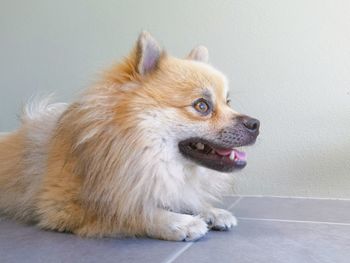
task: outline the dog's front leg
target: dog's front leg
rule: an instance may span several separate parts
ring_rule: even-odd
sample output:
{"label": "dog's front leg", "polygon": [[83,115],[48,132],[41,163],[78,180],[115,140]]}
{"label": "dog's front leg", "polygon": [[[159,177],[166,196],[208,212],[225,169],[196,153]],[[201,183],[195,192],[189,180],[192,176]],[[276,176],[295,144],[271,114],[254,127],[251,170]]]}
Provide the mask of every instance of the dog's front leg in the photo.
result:
{"label": "dog's front leg", "polygon": [[196,240],[202,237],[207,233],[208,229],[207,223],[199,216],[194,216],[186,214],[182,214],[173,212],[159,208],[152,213],[151,218],[152,218],[146,228],[146,232],[150,237],[162,239],[166,240],[181,241],[191,241]]}
{"label": "dog's front leg", "polygon": [[208,225],[208,227],[214,230],[225,231],[226,231],[233,227],[237,225],[237,221],[236,217],[233,216],[232,213],[224,209],[221,209],[210,206],[207,206],[201,213],[200,211],[200,215]]}

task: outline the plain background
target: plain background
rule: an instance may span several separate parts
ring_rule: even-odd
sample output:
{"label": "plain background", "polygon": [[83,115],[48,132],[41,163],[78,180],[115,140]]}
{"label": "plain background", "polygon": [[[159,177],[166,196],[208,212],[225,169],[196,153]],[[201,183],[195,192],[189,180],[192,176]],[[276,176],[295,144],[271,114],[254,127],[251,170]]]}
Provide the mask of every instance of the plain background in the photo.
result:
{"label": "plain background", "polygon": [[248,151],[249,163],[244,171],[236,174],[236,192],[240,194],[350,198],[350,0],[290,0],[180,1],[151,0],[147,1],[78,0],[72,1],[65,0],[59,1],[36,0],[26,1],[13,0],[0,2],[0,131],[7,132],[19,127],[18,116],[22,104],[33,94],[47,94],[55,91],[59,100],[70,101],[78,95],[79,91],[97,79],[99,72],[128,53],[142,28],[150,31],[171,54],[182,57],[198,44],[205,44],[210,49],[210,62],[227,75],[231,82],[232,105],[237,110],[259,118],[262,124],[260,138],[256,145]]}

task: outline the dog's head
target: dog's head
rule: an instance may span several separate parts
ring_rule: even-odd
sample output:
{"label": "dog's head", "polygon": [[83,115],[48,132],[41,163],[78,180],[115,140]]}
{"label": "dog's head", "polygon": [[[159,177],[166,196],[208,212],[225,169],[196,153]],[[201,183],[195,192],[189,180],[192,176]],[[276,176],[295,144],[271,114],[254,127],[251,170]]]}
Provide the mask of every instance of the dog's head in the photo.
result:
{"label": "dog's head", "polygon": [[[207,63],[208,57],[208,52],[206,48],[201,46],[193,49],[185,59],[179,59],[168,55],[162,50],[157,42],[147,32],[143,32],[140,36],[134,51],[124,64],[117,68],[125,73],[118,75],[119,81],[124,82],[130,80],[135,83],[138,88],[132,89],[127,93],[133,106],[124,104],[124,108],[134,107],[129,112],[136,111],[148,120],[148,126],[154,125],[153,133],[149,136],[159,136],[159,143],[167,144],[170,140],[179,155],[199,165],[222,172],[228,172],[242,168],[246,165],[246,154],[234,148],[238,147],[253,144],[258,136],[260,124],[258,120],[238,113],[231,108],[226,77]],[[116,76],[111,70],[109,77],[114,81]]]}

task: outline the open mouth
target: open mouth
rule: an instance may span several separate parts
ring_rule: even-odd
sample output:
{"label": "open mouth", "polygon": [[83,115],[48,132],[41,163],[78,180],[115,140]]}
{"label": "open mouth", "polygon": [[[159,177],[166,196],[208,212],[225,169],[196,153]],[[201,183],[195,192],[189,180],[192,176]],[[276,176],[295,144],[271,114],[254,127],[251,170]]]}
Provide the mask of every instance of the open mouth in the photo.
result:
{"label": "open mouth", "polygon": [[186,157],[201,165],[206,167],[212,169],[223,172],[230,172],[236,169],[241,169],[245,167],[247,163],[246,159],[246,153],[233,148],[226,148],[211,142],[198,138],[193,138],[179,142],[179,148],[180,152]]}

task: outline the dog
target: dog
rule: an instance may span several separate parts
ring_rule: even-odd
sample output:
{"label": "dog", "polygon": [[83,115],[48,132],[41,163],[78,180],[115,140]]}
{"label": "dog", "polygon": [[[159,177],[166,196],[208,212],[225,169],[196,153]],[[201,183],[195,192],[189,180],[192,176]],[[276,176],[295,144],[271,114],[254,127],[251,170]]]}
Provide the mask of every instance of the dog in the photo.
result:
{"label": "dog", "polygon": [[197,240],[206,234],[209,229],[227,230],[236,225],[237,220],[230,212],[213,206],[232,186],[232,172],[243,168],[246,164],[246,154],[235,148],[253,144],[259,133],[259,120],[235,112],[229,105],[228,82],[223,74],[208,64],[208,50],[202,46],[194,48],[185,59],[176,58],[166,53],[148,32],[142,32],[130,54],[121,62],[105,72],[99,81],[85,91],[72,104],[52,103],[47,99],[30,103],[24,108],[20,129],[0,138],[0,211],[8,217],[27,223],[33,223],[43,229],[72,233],[85,237],[145,236],[164,240],[185,241]]}

